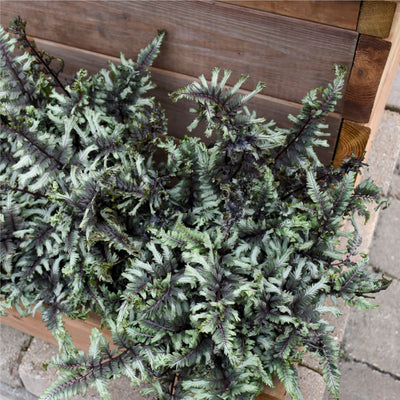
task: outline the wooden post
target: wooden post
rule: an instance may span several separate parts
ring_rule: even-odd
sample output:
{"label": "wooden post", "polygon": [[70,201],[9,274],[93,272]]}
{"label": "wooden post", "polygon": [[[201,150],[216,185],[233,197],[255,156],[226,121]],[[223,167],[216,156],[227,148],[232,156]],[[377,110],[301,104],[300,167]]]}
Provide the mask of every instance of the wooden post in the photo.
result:
{"label": "wooden post", "polygon": [[343,114],[343,118],[351,121],[365,123],[369,121],[372,110],[381,79],[389,54],[391,46],[391,42],[382,39],[367,35],[360,35],[359,41],[357,47],[354,62],[344,98]]}
{"label": "wooden post", "polygon": [[[342,161],[353,153],[360,156],[364,153],[368,153],[383,114],[387,99],[391,90],[392,84],[400,63],[400,2],[397,2],[395,11],[392,16],[390,33],[385,40],[367,35],[361,35],[359,44],[356,53],[353,67],[345,95],[343,115],[344,119],[340,133],[333,164],[338,167]],[[361,23],[362,32],[373,33],[371,23]],[[384,7],[381,3],[387,2],[365,2],[377,4],[367,6],[364,10],[370,10],[374,7]],[[366,20],[373,18],[370,12],[368,18],[361,14],[360,18]]]}
{"label": "wooden post", "polygon": [[359,33],[384,38],[388,37],[390,33],[396,9],[396,2],[384,1],[363,1],[361,5],[360,13],[357,26],[357,30]]}

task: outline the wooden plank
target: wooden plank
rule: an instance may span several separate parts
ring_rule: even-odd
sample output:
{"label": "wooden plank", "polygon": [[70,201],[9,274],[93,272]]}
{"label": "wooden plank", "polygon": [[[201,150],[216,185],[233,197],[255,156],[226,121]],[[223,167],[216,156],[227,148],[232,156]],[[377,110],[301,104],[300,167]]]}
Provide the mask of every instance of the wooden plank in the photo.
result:
{"label": "wooden plank", "polygon": [[358,43],[353,66],[348,83],[344,99],[343,118],[356,122],[365,123],[369,121],[384,69],[390,52],[391,42],[382,39],[367,35],[361,35]]}
{"label": "wooden plank", "polygon": [[30,1],[2,1],[1,19],[3,26],[11,18],[18,14],[29,21],[28,32],[34,36],[64,44],[117,57],[121,51],[131,58],[154,37],[157,29],[164,28],[168,33],[155,67],[192,76],[198,76],[203,73],[207,74],[215,66],[232,69],[234,80],[242,73],[250,73],[250,78],[245,85],[246,89],[253,88],[258,80],[266,82],[267,86],[263,94],[290,101],[299,102],[305,93],[312,88],[327,84],[330,80],[333,63],[345,64],[350,70],[357,41],[357,32],[274,14],[208,1],[132,1],[96,2],[96,7],[89,0],[75,1],[34,2]]}
{"label": "wooden plank", "polygon": [[[52,344],[57,345],[57,342],[50,330],[47,329],[39,311],[36,312],[34,316],[21,317],[18,313],[15,308],[8,310],[8,316],[0,316],[0,323],[6,325]],[[92,313],[85,321],[79,320],[75,320],[64,318],[65,327],[71,334],[74,344],[77,348],[87,352],[90,344],[89,338],[92,328],[96,328],[100,330],[106,338],[108,340],[112,343],[111,335],[110,331],[100,328],[100,318]]]}
{"label": "wooden plank", "polygon": [[[186,128],[194,119],[193,114],[189,112],[194,103],[187,101],[172,102],[169,97],[169,93],[185,86],[196,79],[189,76],[159,69],[152,67],[152,78],[158,87],[151,94],[157,98],[165,110],[168,120],[169,134],[178,137],[183,137],[188,134]],[[70,80],[79,68],[84,67],[88,69],[89,73],[96,73],[100,69],[107,66],[109,60],[115,63],[119,63],[119,59],[59,44],[35,38],[36,43],[40,49],[47,51],[52,55],[65,59],[64,79]],[[263,117],[268,121],[273,119],[279,127],[286,128],[290,127],[291,123],[287,117],[290,114],[297,115],[300,111],[302,105],[262,95],[258,95],[247,103],[250,110],[255,110],[259,116]],[[332,113],[326,119],[331,135],[328,139],[330,145],[328,149],[322,149],[319,153],[321,161],[327,164],[331,162],[341,122],[340,114]],[[202,134],[202,127],[200,126],[190,134],[207,139]]]}
{"label": "wooden plank", "polygon": [[334,26],[352,30],[356,30],[360,8],[361,1],[280,1],[258,0],[220,0],[220,1],[236,5],[274,13]]}
{"label": "wooden plank", "polygon": [[285,399],[286,395],[286,390],[282,382],[280,382],[278,377],[275,377],[274,381],[273,382],[274,387],[273,388],[267,387],[265,387],[264,391],[258,396],[257,396],[256,400],[281,400]]}
{"label": "wooden plank", "polygon": [[371,130],[370,139],[365,149],[367,154],[367,156],[384,111],[387,100],[389,96],[396,73],[400,64],[400,2],[398,2],[395,15],[394,16],[391,31],[387,40],[391,42],[392,45],[391,50],[384,69],[375,99],[374,104],[369,121],[367,125]]}
{"label": "wooden plank", "polygon": [[334,165],[338,166],[344,158],[353,152],[359,155],[366,153],[366,157],[368,162],[368,154],[378,128],[398,67],[400,63],[400,7],[397,7],[393,20],[391,31],[387,39],[391,43],[391,47],[379,85],[374,101],[372,110],[370,114],[369,121],[365,123],[356,123],[348,121],[344,124],[341,132],[339,136],[338,144],[336,154],[334,160]]}
{"label": "wooden plank", "polygon": [[342,164],[343,160],[349,157],[353,154],[360,158],[362,157],[365,151],[366,146],[370,136],[371,129],[367,126],[357,123],[350,121],[344,120],[340,134],[339,139],[338,145],[336,150],[333,165],[336,168]]}
{"label": "wooden plank", "polygon": [[[58,343],[42,321],[40,312],[36,312],[35,316],[21,317],[14,307],[8,311],[8,316],[0,316],[0,324],[4,324],[27,334],[38,338],[54,345],[58,345]],[[110,331],[100,328],[100,318],[92,313],[85,321],[79,320],[64,319],[65,327],[71,335],[75,346],[79,349],[88,352],[90,343],[89,338],[92,328],[96,328],[100,330],[106,339],[110,341],[111,347],[113,347]],[[286,392],[282,383],[276,378],[274,381],[274,388],[266,387],[263,393],[258,396],[256,400],[284,400]]]}
{"label": "wooden plank", "polygon": [[384,1],[363,1],[361,6],[357,29],[358,33],[384,38],[388,37],[391,29],[396,8],[396,2]]}

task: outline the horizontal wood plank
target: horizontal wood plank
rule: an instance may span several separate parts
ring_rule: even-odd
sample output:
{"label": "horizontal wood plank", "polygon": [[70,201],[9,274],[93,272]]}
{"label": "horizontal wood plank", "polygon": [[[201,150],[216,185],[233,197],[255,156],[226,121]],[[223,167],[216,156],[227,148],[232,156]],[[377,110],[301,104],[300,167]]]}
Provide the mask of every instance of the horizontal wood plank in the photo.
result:
{"label": "horizontal wood plank", "polygon": [[[57,345],[57,341],[52,334],[47,328],[42,320],[41,312],[37,311],[34,316],[21,317],[14,307],[13,309],[7,310],[8,314],[7,316],[0,316],[0,323],[4,324],[47,342],[52,344]],[[63,318],[65,327],[70,334],[76,347],[81,350],[87,351],[89,348],[90,342],[89,338],[92,328],[96,328],[100,330],[106,339],[112,342],[110,331],[100,328],[100,318],[92,313],[85,321],[74,319]]]}
{"label": "horizontal wood plank", "polygon": [[166,29],[167,37],[155,65],[159,68],[192,76],[206,74],[216,66],[233,70],[233,76],[236,80],[243,72],[251,75],[244,87],[248,89],[253,88],[258,80],[268,83],[262,94],[290,101],[299,102],[306,92],[313,88],[325,85],[331,80],[332,68],[335,63],[346,65],[350,70],[357,41],[357,33],[352,31],[227,4],[208,1],[127,1],[97,2],[95,8],[92,1],[2,1],[1,22],[5,26],[11,18],[19,15],[28,20],[28,33],[40,38],[112,56],[118,56],[121,50],[129,57],[136,56],[137,52],[153,39],[158,29]]}
{"label": "horizontal wood plank", "polygon": [[[186,128],[194,119],[194,115],[188,111],[194,106],[193,102],[183,100],[173,104],[168,94],[185,86],[194,80],[192,77],[155,68],[151,68],[152,78],[158,87],[150,93],[159,100],[166,112],[170,134],[177,137],[183,137],[189,133]],[[40,49],[46,50],[52,55],[65,59],[64,79],[70,80],[80,67],[85,67],[91,73],[96,73],[102,68],[107,66],[109,60],[116,63],[120,60],[114,57],[107,57],[103,55],[39,39],[36,39],[36,43]],[[291,122],[287,118],[289,114],[297,115],[300,111],[302,105],[262,95],[257,95],[247,104],[250,110],[255,110],[258,116],[264,117],[267,121],[272,120],[280,127],[287,128],[291,126]],[[327,164],[331,162],[342,117],[336,113],[332,113],[326,119],[331,135],[328,139],[330,147],[319,152],[320,160]],[[202,127],[200,126],[190,134],[204,138],[202,134]]]}
{"label": "horizontal wood plank", "polygon": [[358,43],[353,66],[344,99],[343,117],[348,120],[364,123],[369,121],[383,73],[391,48],[391,42],[382,39],[367,35],[361,35]]}
{"label": "horizontal wood plank", "polygon": [[284,386],[280,381],[278,377],[275,377],[273,381],[273,388],[267,387],[264,390],[259,396],[257,396],[256,400],[284,400],[286,396],[286,390]]}
{"label": "horizontal wood plank", "polygon": [[384,1],[363,1],[361,6],[357,29],[359,33],[383,38],[387,38],[390,33],[396,9],[396,2]]}
{"label": "horizontal wood plank", "polygon": [[360,8],[361,1],[289,1],[250,0],[219,0],[221,1],[239,6],[246,7],[292,17],[316,22],[339,27],[347,29],[356,30]]}
{"label": "horizontal wood plank", "polygon": [[[11,327],[27,334],[33,336],[53,345],[59,345],[49,330],[47,329],[44,322],[42,321],[40,312],[36,312],[34,316],[21,317],[14,308],[8,310],[8,316],[0,316],[0,323]],[[90,344],[89,337],[93,328],[99,329],[105,338],[110,342],[110,346],[114,347],[111,337],[111,332],[106,329],[102,329],[100,325],[100,319],[96,314],[91,314],[85,321],[81,320],[64,319],[65,327],[70,334],[77,349],[85,351],[87,354]],[[266,387],[263,392],[255,400],[284,400],[286,392],[283,384],[276,377],[274,380],[274,388]]]}

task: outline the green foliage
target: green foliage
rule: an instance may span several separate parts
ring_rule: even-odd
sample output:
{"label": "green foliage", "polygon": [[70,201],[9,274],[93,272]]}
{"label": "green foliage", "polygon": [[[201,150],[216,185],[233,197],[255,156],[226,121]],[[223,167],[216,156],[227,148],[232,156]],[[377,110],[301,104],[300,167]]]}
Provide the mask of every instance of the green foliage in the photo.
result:
{"label": "green foliage", "polygon": [[[125,58],[92,76],[80,69],[69,86],[63,85],[51,65],[60,62],[41,52],[26,38],[24,22],[17,19],[11,27],[16,39],[0,29],[0,86],[1,298],[2,312],[15,305],[22,315],[39,311],[60,343],[60,354],[51,364],[63,371],[58,380],[43,394],[42,399],[60,399],[86,391],[89,384],[95,386],[103,398],[108,399],[107,382],[123,374],[129,377],[133,384],[149,383],[146,393],[153,393],[160,399],[252,399],[278,375],[294,399],[302,399],[295,366],[307,352],[318,355],[326,383],[334,396],[338,397],[338,349],[332,338],[332,329],[324,319],[325,312],[340,314],[338,308],[325,306],[327,298],[342,299],[351,304],[368,308],[367,296],[387,287],[390,282],[371,275],[365,268],[367,260],[354,261],[361,241],[355,215],[368,216],[366,202],[382,203],[378,189],[370,179],[354,187],[362,163],[350,158],[338,170],[320,163],[313,149],[318,146],[326,146],[323,119],[335,106],[344,82],[344,69],[336,66],[334,82],[324,89],[312,90],[303,100],[304,107],[297,117],[291,116],[292,128],[282,129],[249,111],[244,104],[264,87],[261,83],[247,96],[237,92],[247,77],[243,75],[233,87],[225,88],[231,72],[214,69],[210,82],[204,78],[170,95],[176,101],[182,98],[193,100],[197,107],[192,128],[204,120],[210,144],[206,146],[199,138],[188,137],[178,140],[167,136],[167,123],[161,106],[146,93],[153,88],[149,68],[160,50],[163,31],[139,54],[137,62]],[[94,329],[88,355],[75,349],[60,317],[85,318],[89,312],[96,312],[111,331],[116,347],[112,349],[99,332]],[[29,52],[14,57],[13,49],[18,42]],[[353,231],[345,234],[341,229],[346,221],[352,221]],[[346,241],[343,251],[336,247],[341,236]]]}

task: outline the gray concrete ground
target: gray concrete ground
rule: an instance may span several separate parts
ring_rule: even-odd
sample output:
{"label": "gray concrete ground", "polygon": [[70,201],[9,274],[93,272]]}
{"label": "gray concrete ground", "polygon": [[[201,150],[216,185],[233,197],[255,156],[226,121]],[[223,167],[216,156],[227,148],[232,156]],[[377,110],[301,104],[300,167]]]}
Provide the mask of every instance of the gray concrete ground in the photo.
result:
{"label": "gray concrete ground", "polygon": [[[368,159],[371,169],[369,173],[388,196],[391,204],[389,208],[372,215],[370,225],[363,227],[364,249],[370,253],[370,268],[376,272],[382,273],[393,280],[388,290],[378,294],[373,302],[380,307],[366,311],[344,308],[344,316],[335,322],[335,335],[343,350],[343,358],[341,362],[341,393],[340,400],[400,400],[400,210],[400,68],[385,112]],[[0,324],[0,400],[35,400],[52,381],[56,376],[54,370],[44,371],[43,366],[57,351],[56,347]],[[299,380],[305,400],[328,400],[332,397],[326,392],[324,383],[317,371],[319,366],[314,359],[306,359],[303,365],[299,366]],[[131,387],[126,379],[122,379],[113,383],[110,388],[111,400],[141,400],[138,390]],[[95,390],[89,389],[85,399],[95,400],[100,399]],[[76,400],[84,399],[77,395]]]}
{"label": "gray concrete ground", "polygon": [[[343,359],[341,363],[341,393],[340,400],[400,400],[400,239],[400,68],[399,68],[392,91],[387,103],[387,107],[374,142],[378,149],[371,149],[371,158],[368,162],[375,170],[374,178],[387,193],[390,205],[386,210],[380,210],[369,251],[371,269],[393,280],[391,286],[385,291],[377,294],[371,302],[379,307],[373,310],[361,311],[352,309],[349,314],[343,339],[341,344],[343,351]],[[394,173],[390,175],[390,169],[395,167]],[[325,392],[325,399],[331,399],[329,395]]]}

